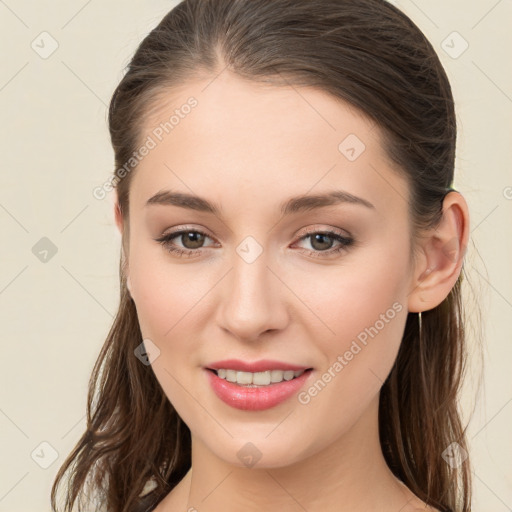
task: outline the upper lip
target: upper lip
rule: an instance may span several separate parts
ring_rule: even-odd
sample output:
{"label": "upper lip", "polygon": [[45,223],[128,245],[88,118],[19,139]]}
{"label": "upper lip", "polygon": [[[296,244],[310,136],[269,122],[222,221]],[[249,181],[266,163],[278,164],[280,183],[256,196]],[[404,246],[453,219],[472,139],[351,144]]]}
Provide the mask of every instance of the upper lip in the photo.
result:
{"label": "upper lip", "polygon": [[217,361],[206,365],[206,368],[215,370],[222,369],[229,369],[254,373],[272,370],[291,370],[296,371],[309,369],[310,367],[301,365],[297,365],[275,360],[262,360],[250,362],[236,359],[230,359],[228,360]]}

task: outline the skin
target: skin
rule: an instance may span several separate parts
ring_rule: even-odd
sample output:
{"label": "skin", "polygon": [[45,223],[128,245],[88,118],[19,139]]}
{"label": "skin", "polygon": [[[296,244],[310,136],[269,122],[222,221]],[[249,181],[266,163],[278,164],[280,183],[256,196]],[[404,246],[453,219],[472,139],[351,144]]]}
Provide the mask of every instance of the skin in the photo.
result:
{"label": "skin", "polygon": [[[166,395],[192,432],[192,470],[156,508],[156,512],[238,510],[295,511],[394,511],[431,510],[392,475],[383,457],[378,435],[379,391],[396,358],[408,313],[428,310],[438,305],[448,295],[460,272],[469,231],[469,212],[464,198],[455,191],[445,196],[442,221],[436,229],[424,234],[414,260],[409,249],[411,233],[408,211],[408,184],[397,174],[382,148],[378,127],[346,104],[314,88],[272,87],[247,82],[224,70],[216,79],[198,79],[172,91],[145,122],[143,137],[193,95],[199,103],[137,166],[130,189],[129,236],[126,248],[127,273],[144,340],[149,338],[161,352],[151,366]],[[374,324],[395,302],[402,307],[350,362],[306,405],[294,397],[273,408],[260,412],[235,410],[218,399],[208,384],[202,368],[213,361],[232,357],[251,361],[269,358],[314,367],[308,387],[325,373],[365,328]],[[373,203],[374,208],[345,203],[282,217],[278,206],[290,197],[342,189]],[[219,205],[219,215],[168,205],[144,205],[151,196],[164,189],[195,194]],[[207,233],[202,249],[186,236],[177,236],[171,244],[198,252],[194,257],[177,257],[154,239],[182,227]],[[327,238],[323,245],[304,235],[310,228],[315,232],[333,229],[357,241],[339,253],[326,256],[326,250],[340,246],[334,238]],[[348,134],[355,134],[367,146],[357,159],[350,162],[337,148]],[[256,260],[248,264],[235,250],[249,234],[264,250]],[[246,467],[236,454],[249,441],[263,454],[254,467]],[[122,234],[126,223],[116,205],[116,223]]]}

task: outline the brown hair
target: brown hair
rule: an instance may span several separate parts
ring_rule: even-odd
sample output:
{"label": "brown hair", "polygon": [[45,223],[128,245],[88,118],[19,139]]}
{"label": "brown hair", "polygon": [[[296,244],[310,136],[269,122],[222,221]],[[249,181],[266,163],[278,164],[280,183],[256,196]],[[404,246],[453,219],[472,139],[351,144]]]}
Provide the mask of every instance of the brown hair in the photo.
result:
{"label": "brown hair", "polygon": [[[421,229],[435,227],[441,218],[443,200],[453,181],[456,138],[454,103],[448,78],[431,44],[413,22],[394,6],[382,0],[184,0],[171,10],[140,44],[110,102],[109,125],[117,170],[127,163],[143,138],[142,125],[167,91],[197,77],[214,77],[226,68],[245,79],[273,85],[313,86],[351,104],[361,114],[373,120],[381,131],[385,148],[396,169],[410,184],[409,212],[415,238]],[[134,350],[142,341],[136,310],[126,287],[125,262],[121,257],[119,272],[121,285],[119,310],[90,377],[87,411],[87,429],[58,472],[51,493],[52,508],[56,510],[57,489],[67,471],[71,471],[64,511],[70,511],[78,498],[80,504],[90,490],[95,496],[96,503],[112,512],[128,512],[159,503],[181,479],[192,465],[190,432],[165,395],[151,369],[134,357]],[[453,468],[440,455],[453,442],[467,450],[465,433],[456,403],[466,364],[465,323],[461,294],[464,267],[446,299],[437,307],[423,313],[421,337],[416,313],[409,313],[398,357],[381,391],[379,414],[380,438],[385,458],[392,471],[422,500],[443,511],[466,512],[471,508],[470,461]],[[127,229],[129,192],[133,171],[122,178],[116,175],[119,208]],[[123,246],[127,255],[129,232],[123,233]],[[154,488],[142,498],[150,482]]]}

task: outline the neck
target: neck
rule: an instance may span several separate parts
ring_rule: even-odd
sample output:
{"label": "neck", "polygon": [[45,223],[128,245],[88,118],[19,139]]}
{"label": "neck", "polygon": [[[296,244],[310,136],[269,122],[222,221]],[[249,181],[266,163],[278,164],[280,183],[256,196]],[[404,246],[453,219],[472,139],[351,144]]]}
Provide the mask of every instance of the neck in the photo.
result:
{"label": "neck", "polygon": [[230,464],[217,456],[200,440],[192,435],[192,467],[175,490],[172,509],[170,499],[162,510],[176,510],[210,512],[221,510],[225,512],[263,510],[271,512],[286,510],[306,510],[310,512],[323,512],[409,510],[408,506],[415,501],[414,495],[394,477],[387,465],[382,453],[378,432],[378,395],[375,400],[351,430],[324,449],[315,452],[315,446],[301,447],[312,454],[284,467],[265,467],[262,460],[252,467],[241,467]]}

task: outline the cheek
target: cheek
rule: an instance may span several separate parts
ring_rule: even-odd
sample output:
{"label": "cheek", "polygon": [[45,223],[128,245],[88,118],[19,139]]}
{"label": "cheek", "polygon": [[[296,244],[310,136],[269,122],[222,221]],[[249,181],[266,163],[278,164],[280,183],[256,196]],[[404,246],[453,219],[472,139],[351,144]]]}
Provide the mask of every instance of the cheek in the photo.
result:
{"label": "cheek", "polygon": [[148,338],[160,349],[159,357],[153,363],[154,371],[170,398],[175,393],[179,394],[179,389],[173,390],[177,384],[169,375],[179,376],[179,381],[184,383],[191,376],[183,369],[201,366],[205,362],[201,360],[202,350],[201,344],[204,338],[201,334],[212,315],[213,288],[220,277],[207,269],[193,263],[181,263],[170,262],[170,257],[157,251],[143,251],[139,249],[131,254],[130,271],[134,299],[141,331],[143,338]]}
{"label": "cheek", "polygon": [[[327,301],[323,304],[328,313],[325,317],[325,321],[334,332],[321,336],[316,334],[317,346],[323,355],[323,363],[317,372],[317,378],[299,395],[299,401],[303,406],[304,421],[308,422],[311,431],[321,431],[323,435],[322,441],[317,441],[309,449],[313,451],[318,448],[317,444],[334,440],[343,432],[348,432],[377,397],[384,382],[394,364],[400,345],[407,316],[407,308],[394,286],[387,286],[385,282],[380,282],[381,288],[377,287],[375,281],[359,279],[357,275],[353,275],[346,283],[346,287],[331,297],[336,304]],[[373,293],[367,291],[361,292],[359,288],[362,284],[375,287]]]}
{"label": "cheek", "polygon": [[131,253],[130,272],[138,318],[143,338],[151,340],[159,349],[159,355],[151,364],[153,372],[169,400],[185,420],[194,409],[191,405],[190,397],[184,390],[193,388],[196,375],[190,368],[200,366],[200,336],[196,335],[204,320],[200,318],[208,297],[208,288],[211,284],[198,278],[198,271],[194,269],[194,265],[185,265],[173,264],[152,254],[146,256],[143,252]]}
{"label": "cheek", "polygon": [[302,397],[304,403],[309,400],[310,410],[317,419],[329,415],[337,426],[349,420],[347,415],[354,420],[377,395],[393,365],[400,346],[407,317],[406,286],[407,252],[405,240],[402,251],[395,246],[393,252],[383,244],[371,251],[367,251],[363,257],[349,261],[335,270],[330,267],[325,279],[319,279],[317,273],[301,279],[302,295],[310,309],[314,311],[320,323],[315,318],[307,324],[309,339],[314,340],[322,356],[322,366],[318,372],[319,383]]}
{"label": "cheek", "polygon": [[195,304],[205,295],[207,284],[197,277],[197,272],[192,264],[181,265],[170,263],[170,257],[158,248],[143,250],[139,248],[130,255],[130,273],[134,298],[141,327],[144,336],[151,337],[162,340],[175,337],[175,331],[181,328],[184,319],[191,314]]}
{"label": "cheek", "polygon": [[317,339],[321,344],[324,352],[328,354],[342,350],[349,346],[351,341],[360,335],[360,339],[364,339],[366,329],[376,324],[380,334],[391,342],[401,339],[400,328],[396,328],[396,313],[406,309],[405,293],[407,281],[405,273],[407,262],[405,257],[400,260],[399,253],[391,253],[388,247],[386,252],[377,248],[360,258],[347,260],[338,267],[333,266],[321,268],[309,273],[303,272],[300,277],[289,275],[288,281],[298,283],[294,289],[299,297],[314,314],[308,324],[310,339]]}

